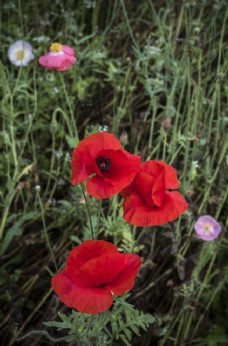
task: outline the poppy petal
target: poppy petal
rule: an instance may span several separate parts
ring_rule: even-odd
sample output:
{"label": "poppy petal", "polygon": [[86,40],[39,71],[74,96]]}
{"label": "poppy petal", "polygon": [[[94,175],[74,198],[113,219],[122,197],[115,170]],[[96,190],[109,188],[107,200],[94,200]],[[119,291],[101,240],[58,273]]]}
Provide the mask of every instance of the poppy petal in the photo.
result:
{"label": "poppy petal", "polygon": [[165,192],[165,171],[163,170],[155,179],[154,184],[152,190],[151,196],[153,201],[155,205],[159,207],[162,205]]}
{"label": "poppy petal", "polygon": [[145,205],[142,199],[138,196],[134,194],[126,196],[124,202],[123,206],[124,214],[124,219],[128,222],[134,225],[142,227],[149,226],[153,226],[167,223],[174,220],[180,216],[189,206],[179,192],[166,192],[163,201],[162,206],[158,207],[149,207]]}
{"label": "poppy petal", "polygon": [[[113,255],[109,253],[110,254],[103,255],[95,258],[88,261],[82,266],[79,269],[75,275],[75,280],[79,281],[87,286],[92,287],[97,287],[108,284],[111,282],[115,281],[122,271],[124,270],[127,263],[127,260],[124,255],[117,252],[116,251]],[[93,269],[96,268],[96,270]]]}
{"label": "poppy petal", "polygon": [[106,288],[100,288],[82,287],[78,286],[75,282],[70,279],[65,270],[64,270],[59,273],[61,274],[55,275],[52,279],[52,287],[59,297],[60,301],[69,307],[77,309],[79,312],[91,314],[97,314],[107,310],[110,308],[113,302],[113,297],[110,291]]}
{"label": "poppy petal", "polygon": [[120,274],[118,278],[114,282],[109,284],[108,287],[113,293],[117,295],[121,295],[128,291],[132,289],[134,285],[134,281],[137,274],[142,263],[142,261],[140,257],[136,255],[132,254],[125,254],[121,255],[126,257],[127,263],[124,269]]}
{"label": "poppy petal", "polygon": [[113,185],[106,182],[105,180],[98,176],[95,176],[88,180],[86,184],[86,189],[89,194],[98,199],[102,199],[111,197],[112,196],[117,193],[121,192],[127,185],[129,185],[134,178],[134,174],[132,174],[132,175],[118,182],[118,184]]}
{"label": "poppy petal", "polygon": [[165,168],[165,185],[166,189],[178,189],[180,185],[177,177],[177,173],[175,169],[171,166],[162,161],[156,161]]}
{"label": "poppy petal", "polygon": [[105,132],[100,132],[91,135],[81,140],[76,149],[83,151],[89,154],[95,160],[96,157],[99,152],[103,150],[107,150],[109,149],[116,150],[121,149],[121,145],[117,138],[111,133]]}
{"label": "poppy petal", "polygon": [[114,150],[120,149],[121,145],[119,141],[115,138],[113,134],[104,132],[96,133],[89,136],[79,142],[78,146],[74,149],[72,157],[72,184],[75,185],[84,181],[92,174],[94,173],[93,167],[98,153],[103,150],[112,148]]}
{"label": "poppy petal", "polygon": [[124,199],[123,208],[123,212],[124,212],[123,216],[125,220],[131,224],[142,227],[147,226],[151,226],[152,224],[151,216],[150,214],[151,210],[155,209],[155,208],[151,207],[147,207],[139,195],[135,194],[130,194],[132,195],[126,195]]}
{"label": "poppy petal", "polygon": [[134,179],[134,184],[138,193],[148,206],[154,206],[154,203],[151,196],[151,192],[153,187],[154,182],[154,178],[150,175],[143,172],[138,172],[140,173],[137,173]]}
{"label": "poppy petal", "polygon": [[90,240],[75,248],[69,255],[66,268],[52,278],[52,287],[59,297],[60,300],[68,306],[76,309],[81,312],[93,314],[100,313],[110,308],[113,302],[113,297],[114,291],[118,294],[122,294],[132,288],[138,270],[142,260],[137,255],[125,254],[120,254],[115,246],[111,243],[98,240]]}
{"label": "poppy petal", "polygon": [[[111,243],[106,241],[100,240],[95,241],[91,240],[87,240],[82,244],[81,245],[74,248],[69,254],[67,261],[67,270],[73,274],[75,272],[88,261],[89,261],[94,258],[101,256],[105,254],[118,254],[118,251],[114,244]],[[76,262],[77,266],[74,266]]]}
{"label": "poppy petal", "polygon": [[141,165],[141,170],[148,174],[153,176],[156,177],[161,173],[161,168],[165,169],[165,188],[168,189],[178,189],[180,184],[178,182],[176,170],[171,166],[160,160],[149,160]]}
{"label": "poppy petal", "polygon": [[[100,171],[99,174],[107,183],[113,184],[117,184],[121,181],[126,180],[128,185],[130,184],[139,168],[140,157],[129,153],[126,156],[126,151],[121,149],[117,150],[108,149],[110,150],[103,150],[98,153],[98,157],[99,156],[110,159],[110,167],[108,171],[101,173]],[[96,163],[94,163],[95,166],[93,170],[97,173],[95,169],[98,169]]]}
{"label": "poppy petal", "polygon": [[165,169],[160,165],[159,165],[158,161],[154,160],[150,160],[141,164],[141,171],[145,172],[146,173],[151,176],[155,177],[155,178],[160,175],[160,173]]}
{"label": "poppy petal", "polygon": [[72,164],[71,162],[72,170],[72,184],[75,185],[84,181],[92,174],[93,174],[91,158],[83,152],[77,151],[74,149],[72,157]]}

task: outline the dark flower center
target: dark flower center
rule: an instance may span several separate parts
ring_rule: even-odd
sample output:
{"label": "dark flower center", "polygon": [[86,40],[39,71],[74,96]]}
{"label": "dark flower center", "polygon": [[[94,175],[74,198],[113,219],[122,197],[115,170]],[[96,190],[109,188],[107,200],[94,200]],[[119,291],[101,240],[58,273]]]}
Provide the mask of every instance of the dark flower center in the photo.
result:
{"label": "dark flower center", "polygon": [[101,156],[97,157],[95,161],[101,172],[105,172],[109,171],[109,170],[111,167],[111,160],[108,158],[102,157],[104,156]]}

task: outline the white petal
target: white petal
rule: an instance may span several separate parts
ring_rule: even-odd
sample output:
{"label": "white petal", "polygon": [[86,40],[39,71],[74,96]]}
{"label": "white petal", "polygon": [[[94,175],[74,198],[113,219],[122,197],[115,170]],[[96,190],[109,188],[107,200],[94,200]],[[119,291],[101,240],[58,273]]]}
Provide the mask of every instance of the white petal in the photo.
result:
{"label": "white petal", "polygon": [[[25,66],[27,65],[29,61],[34,59],[34,56],[32,52],[32,47],[28,42],[21,40],[19,40],[17,41],[9,47],[8,52],[8,57],[11,63],[17,66]],[[18,59],[17,56],[17,52],[21,50],[23,50],[25,55],[23,59]]]}

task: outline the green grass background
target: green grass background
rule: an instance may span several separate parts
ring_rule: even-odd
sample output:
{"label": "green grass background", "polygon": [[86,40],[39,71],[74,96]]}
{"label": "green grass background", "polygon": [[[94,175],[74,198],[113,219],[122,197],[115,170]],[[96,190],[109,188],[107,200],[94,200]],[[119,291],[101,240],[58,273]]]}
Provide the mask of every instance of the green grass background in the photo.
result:
{"label": "green grass background", "polygon": [[[227,206],[228,186],[227,182],[228,148],[227,124],[228,120],[228,51],[228,14],[226,1],[171,1],[127,1],[123,0],[105,1],[12,1],[4,0],[1,6],[1,34],[0,92],[1,98],[0,160],[1,256],[0,283],[1,320],[3,345],[8,345],[15,330],[21,335],[32,328],[40,328],[43,321],[56,319],[57,312],[66,310],[51,291],[50,272],[55,270],[46,245],[44,230],[48,232],[54,256],[59,267],[64,265],[68,250],[90,236],[87,211],[79,188],[71,186],[70,156],[79,139],[94,132],[108,130],[121,139],[127,150],[142,155],[143,160],[161,159],[177,168],[181,191],[189,203],[189,210],[176,221],[166,225],[142,230],[132,228],[123,221],[120,199],[116,197],[102,203],[88,197],[93,224],[100,238],[112,241],[125,252],[133,249],[144,258],[144,265],[130,299],[140,310],[153,314],[156,319],[150,330],[132,338],[132,345],[213,345],[228,344],[227,320],[228,316],[227,271]],[[72,68],[64,72],[48,71],[38,64],[38,57],[46,52],[51,43],[56,41],[73,46],[78,60]],[[7,48],[18,39],[24,39],[32,44],[36,58],[28,67],[18,68],[10,64],[7,57]],[[205,243],[197,239],[193,227],[197,217],[208,214],[216,218],[222,226],[222,233],[215,242]],[[164,128],[163,120],[169,118],[169,128]],[[40,339],[32,345],[49,344]]]}

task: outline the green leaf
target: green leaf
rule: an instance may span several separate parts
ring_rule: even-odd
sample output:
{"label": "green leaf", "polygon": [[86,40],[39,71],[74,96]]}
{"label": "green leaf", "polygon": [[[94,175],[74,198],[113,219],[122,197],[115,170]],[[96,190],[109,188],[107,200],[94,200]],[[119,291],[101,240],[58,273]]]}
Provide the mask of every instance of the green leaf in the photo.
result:
{"label": "green leaf", "polygon": [[75,148],[77,146],[78,142],[77,138],[73,138],[67,135],[66,136],[66,140],[70,148]]}
{"label": "green leaf", "polygon": [[139,328],[135,325],[131,325],[130,328],[136,335],[140,336]]}
{"label": "green leaf", "polygon": [[20,218],[19,219],[10,229],[8,229],[0,247],[0,256],[2,256],[5,252],[12,240],[15,236],[17,236],[22,235],[23,231],[23,227],[21,227],[25,222],[34,218],[36,214],[35,212],[28,212]]}
{"label": "green leaf", "polygon": [[128,346],[132,346],[133,345],[129,342],[124,334],[121,334],[120,337],[123,342]]}
{"label": "green leaf", "polygon": [[58,330],[65,329],[70,329],[71,327],[71,323],[67,322],[63,322],[53,321],[51,322],[43,322],[43,324],[47,326],[52,327],[58,328]]}

